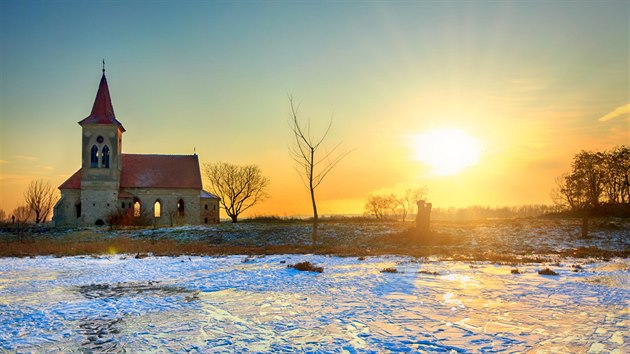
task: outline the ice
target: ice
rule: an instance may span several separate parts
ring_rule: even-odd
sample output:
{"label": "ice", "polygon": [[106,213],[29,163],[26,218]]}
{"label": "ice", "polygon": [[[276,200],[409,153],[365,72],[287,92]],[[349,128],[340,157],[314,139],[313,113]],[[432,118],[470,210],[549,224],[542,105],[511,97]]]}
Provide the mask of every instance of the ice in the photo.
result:
{"label": "ice", "polygon": [[[581,272],[573,272],[571,266],[580,260],[566,259],[561,266],[549,265],[561,276],[547,277],[536,274],[541,265],[519,265],[520,274],[510,274],[512,266],[478,262],[473,263],[421,260],[404,257],[369,257],[365,259],[304,255],[282,255],[251,257],[244,263],[245,256],[208,257],[149,257],[139,260],[124,254],[98,258],[66,257],[0,258],[0,351],[187,351],[286,352],[305,351],[328,352],[480,352],[497,351],[520,352],[534,349],[543,352],[629,352],[627,323],[630,319],[629,262],[623,259],[585,263]],[[285,265],[306,260],[324,268],[324,273],[299,272]],[[385,267],[396,267],[401,273],[380,273]],[[426,274],[423,270],[441,275]]]}

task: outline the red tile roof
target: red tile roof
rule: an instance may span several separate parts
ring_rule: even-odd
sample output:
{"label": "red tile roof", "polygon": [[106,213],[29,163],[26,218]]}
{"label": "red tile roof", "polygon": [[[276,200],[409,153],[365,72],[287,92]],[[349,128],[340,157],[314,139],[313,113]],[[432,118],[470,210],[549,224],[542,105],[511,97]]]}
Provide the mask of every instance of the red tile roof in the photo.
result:
{"label": "red tile roof", "polygon": [[81,175],[81,169],[77,171],[63,183],[57,188],[61,189],[80,189]]}
{"label": "red tile roof", "polygon": [[[202,183],[198,159],[197,155],[156,155],[122,154],[122,169],[120,183],[120,188],[151,188],[202,189]],[[61,185],[58,189],[80,189],[81,185],[81,169],[80,169]]]}
{"label": "red tile roof", "polygon": [[197,155],[154,155],[122,154],[122,168],[120,184],[120,188],[179,188],[202,189],[202,183],[198,159]]}
{"label": "red tile roof", "polygon": [[79,122],[80,125],[89,124],[113,124],[119,126],[124,133],[125,130],[121,123],[116,119],[113,108],[106,78],[104,71],[103,73],[96,96],[91,113],[89,116]]}

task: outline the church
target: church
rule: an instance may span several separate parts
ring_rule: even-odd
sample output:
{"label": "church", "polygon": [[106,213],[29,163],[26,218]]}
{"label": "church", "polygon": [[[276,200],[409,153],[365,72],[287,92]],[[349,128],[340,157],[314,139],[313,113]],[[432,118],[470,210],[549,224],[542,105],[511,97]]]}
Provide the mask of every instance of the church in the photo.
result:
{"label": "church", "polygon": [[219,222],[219,197],[203,190],[198,155],[188,155],[127,154],[122,152],[122,136],[125,130],[121,122],[115,116],[104,69],[90,115],[77,123],[82,127],[81,168],[59,186],[61,197],[55,206],[53,220],[55,226],[65,227],[80,226],[98,226],[125,221],[121,224],[165,226],[188,224],[207,224]]}

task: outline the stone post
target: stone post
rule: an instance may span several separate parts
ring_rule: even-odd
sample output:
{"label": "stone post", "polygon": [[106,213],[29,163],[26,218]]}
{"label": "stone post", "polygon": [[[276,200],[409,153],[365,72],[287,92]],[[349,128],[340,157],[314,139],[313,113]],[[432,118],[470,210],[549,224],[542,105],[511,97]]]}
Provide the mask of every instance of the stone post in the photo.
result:
{"label": "stone post", "polygon": [[421,201],[417,201],[416,229],[416,233],[420,236],[426,236],[430,234],[430,216],[432,207],[432,203],[427,203],[423,200],[419,200]]}

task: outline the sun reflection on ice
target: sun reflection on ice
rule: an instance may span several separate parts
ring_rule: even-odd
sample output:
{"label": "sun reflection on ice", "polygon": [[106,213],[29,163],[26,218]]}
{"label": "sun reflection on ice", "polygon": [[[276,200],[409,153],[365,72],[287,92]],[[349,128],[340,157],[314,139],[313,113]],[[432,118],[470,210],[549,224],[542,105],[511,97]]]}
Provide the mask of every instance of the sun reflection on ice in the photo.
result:
{"label": "sun reflection on ice", "polygon": [[458,282],[464,287],[478,287],[481,283],[472,277],[467,275],[455,274],[448,274],[450,275],[445,275],[440,278],[451,281]]}

